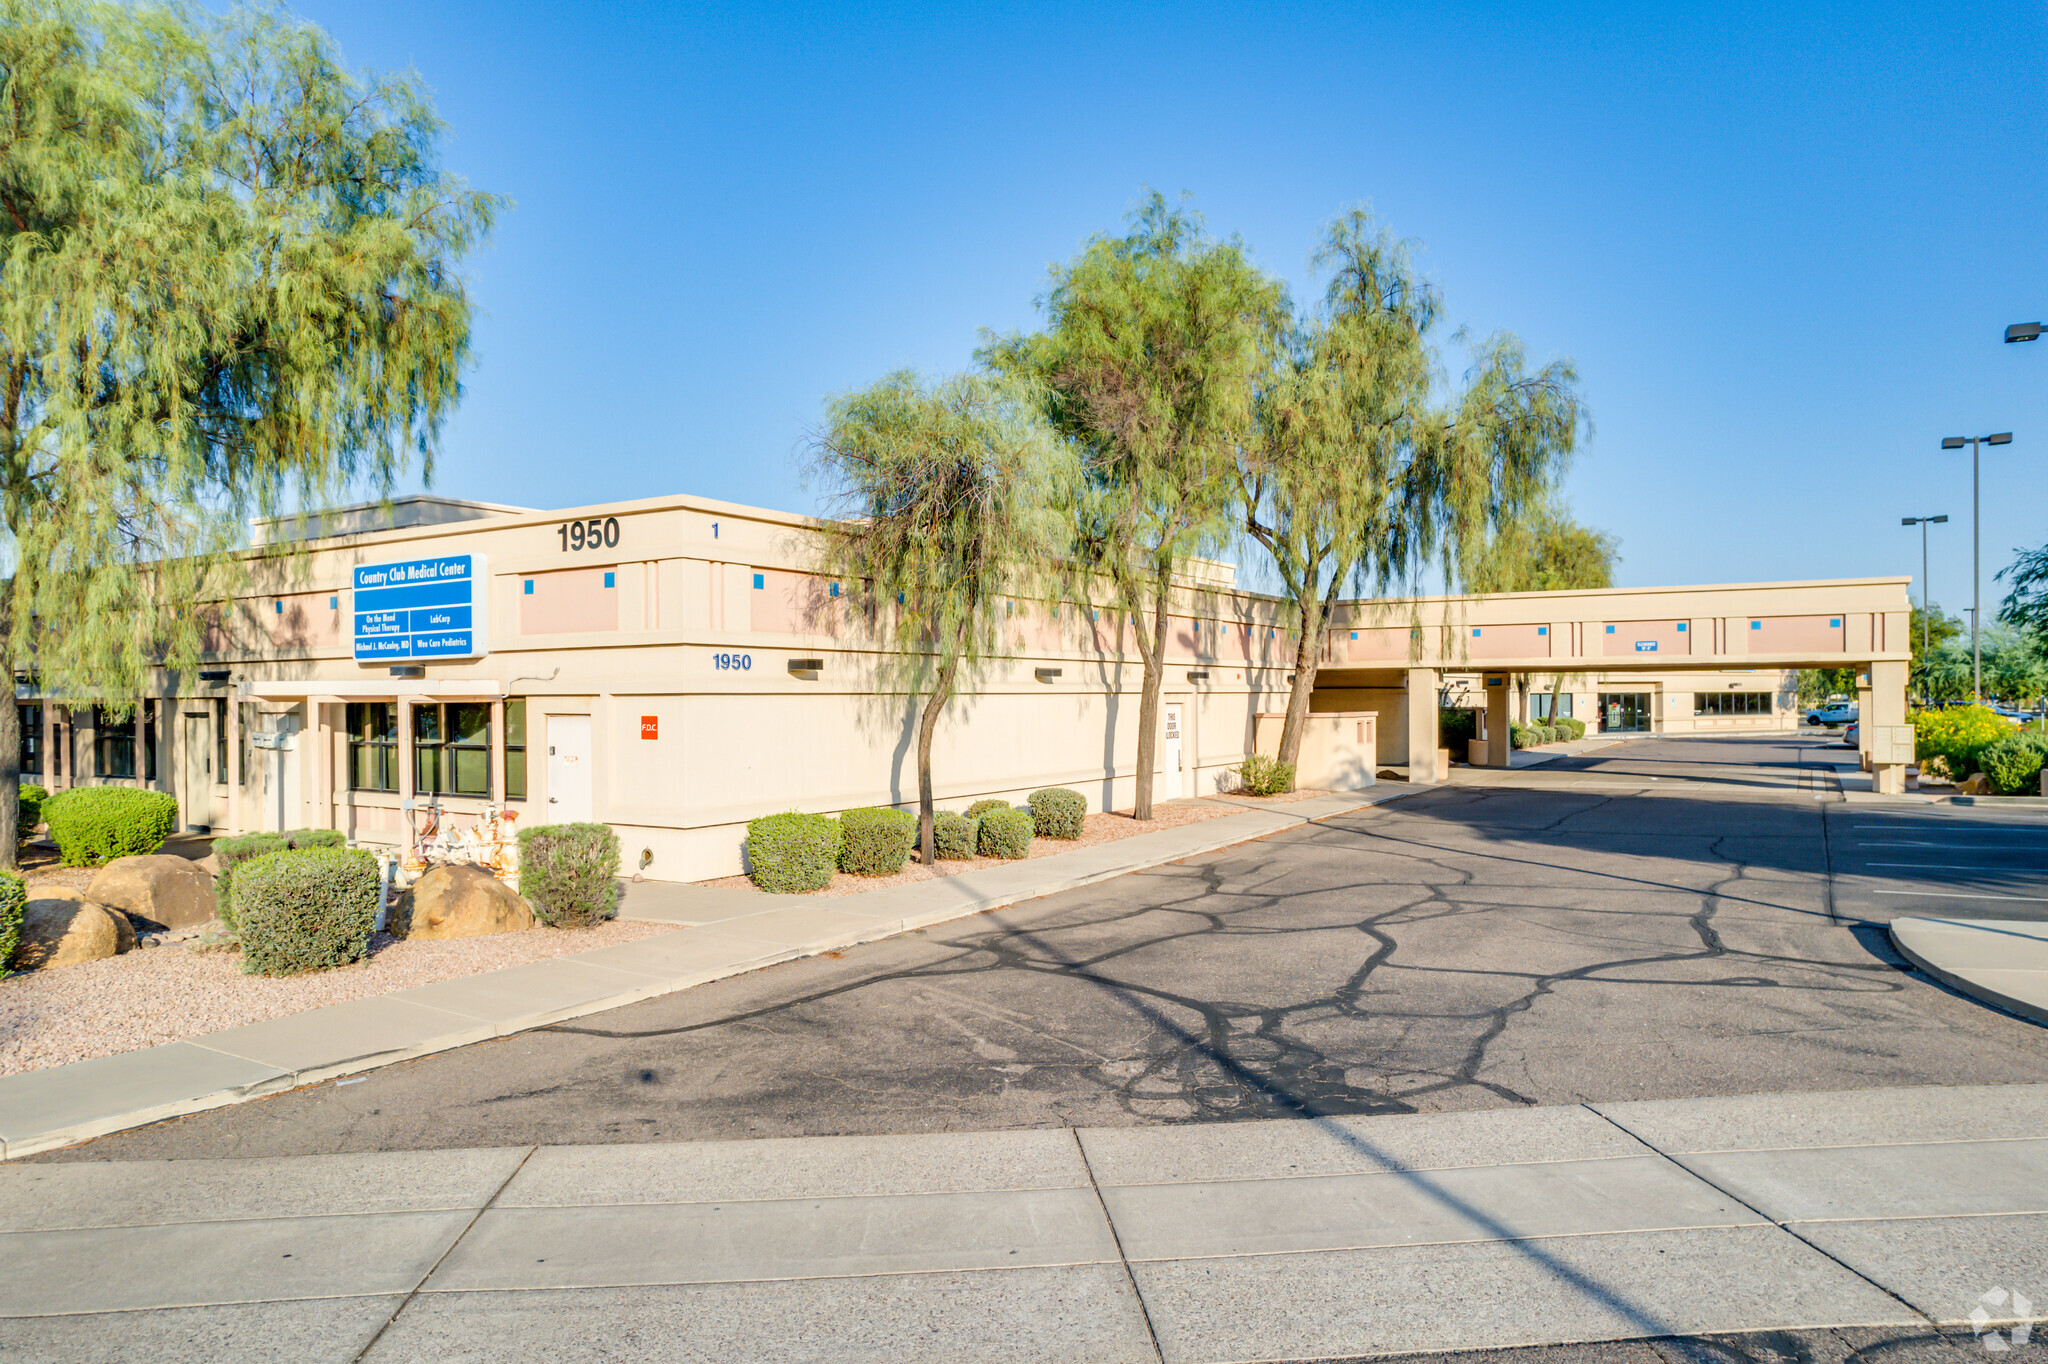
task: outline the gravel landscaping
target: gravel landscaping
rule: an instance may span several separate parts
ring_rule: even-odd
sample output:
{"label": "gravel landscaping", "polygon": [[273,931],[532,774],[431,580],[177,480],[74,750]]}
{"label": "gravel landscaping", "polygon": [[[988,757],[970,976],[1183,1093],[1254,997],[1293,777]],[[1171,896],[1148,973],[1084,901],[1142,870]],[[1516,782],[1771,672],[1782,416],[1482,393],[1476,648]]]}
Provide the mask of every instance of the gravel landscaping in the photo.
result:
{"label": "gravel landscaping", "polygon": [[634,940],[675,930],[671,924],[611,921],[593,928],[569,931],[545,928],[444,941],[402,941],[374,935],[366,961],[329,971],[279,978],[244,976],[238,951],[194,952],[176,944],[140,949],[104,960],[9,976],[0,981],[0,1076],[149,1047],[334,1004]]}

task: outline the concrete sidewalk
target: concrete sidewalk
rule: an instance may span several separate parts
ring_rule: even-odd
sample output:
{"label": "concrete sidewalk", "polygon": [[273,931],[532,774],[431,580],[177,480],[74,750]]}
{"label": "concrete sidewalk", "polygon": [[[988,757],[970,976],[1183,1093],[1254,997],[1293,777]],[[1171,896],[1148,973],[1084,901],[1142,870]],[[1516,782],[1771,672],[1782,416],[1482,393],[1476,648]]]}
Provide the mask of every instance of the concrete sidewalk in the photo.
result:
{"label": "concrete sidewalk", "polygon": [[2048,1024],[2048,923],[2009,919],[1968,919],[1911,915],[1892,920],[1888,931],[1900,952],[1924,971],[1961,992],[2036,1023]]}
{"label": "concrete sidewalk", "polygon": [[21,1164],[0,1168],[0,1226],[12,1255],[0,1285],[0,1352],[11,1360],[549,1361],[620,1360],[1153,1361],[1216,1364],[1825,1327],[1970,1330],[1971,1314],[2036,1320],[2048,1301],[2048,1085],[1881,1090],[1189,1126],[384,1153],[235,1161]]}
{"label": "concrete sidewalk", "polygon": [[0,1078],[0,1158],[11,1158],[179,1115],[221,1106],[617,1007],[789,960],[836,950],[1203,853],[1402,796],[1420,787],[1387,786],[1282,804],[1253,803],[1245,812],[1004,866],[841,898],[766,895],[666,883],[630,883],[621,910],[626,917],[675,923],[673,933],[294,1014],[156,1047]]}

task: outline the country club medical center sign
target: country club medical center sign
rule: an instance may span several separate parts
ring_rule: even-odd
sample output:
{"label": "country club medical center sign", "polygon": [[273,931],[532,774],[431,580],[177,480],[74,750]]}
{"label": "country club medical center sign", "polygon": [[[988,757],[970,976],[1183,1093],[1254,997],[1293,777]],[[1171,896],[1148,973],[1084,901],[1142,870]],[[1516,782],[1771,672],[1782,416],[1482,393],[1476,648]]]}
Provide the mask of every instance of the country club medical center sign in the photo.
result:
{"label": "country club medical center sign", "polygon": [[476,658],[488,653],[487,556],[477,553],[359,566],[353,570],[354,658],[361,663],[383,663],[425,659]]}

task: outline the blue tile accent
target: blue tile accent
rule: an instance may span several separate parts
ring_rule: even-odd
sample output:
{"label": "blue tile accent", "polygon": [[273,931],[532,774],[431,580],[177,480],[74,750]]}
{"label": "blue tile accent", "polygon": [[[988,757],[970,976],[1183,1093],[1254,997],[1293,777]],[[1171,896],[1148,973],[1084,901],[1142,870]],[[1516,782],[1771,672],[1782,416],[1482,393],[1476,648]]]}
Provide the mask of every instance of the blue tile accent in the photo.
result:
{"label": "blue tile accent", "polygon": [[1539,636],[1547,636],[1547,626],[1538,626],[1538,632]]}
{"label": "blue tile accent", "polygon": [[534,580],[529,578],[524,580],[523,585],[523,593],[526,595],[533,595],[535,586]]}
{"label": "blue tile accent", "polygon": [[1688,627],[1686,622],[1678,622],[1676,625],[1676,630],[1682,633],[1687,631]]}
{"label": "blue tile accent", "polygon": [[338,595],[331,595],[329,601],[330,609],[338,609],[339,600]]}
{"label": "blue tile accent", "polygon": [[1358,639],[1358,632],[1354,631],[1350,633],[1350,639],[1354,641]]}
{"label": "blue tile accent", "polygon": [[1842,622],[1840,618],[1831,618],[1829,622],[1829,628],[1840,628]]}
{"label": "blue tile accent", "polygon": [[1760,630],[1762,623],[1760,620],[1752,620],[1749,627],[1753,630]]}
{"label": "blue tile accent", "polygon": [[760,573],[753,574],[753,588],[757,590],[761,590],[765,589],[765,575]]}
{"label": "blue tile accent", "polygon": [[615,572],[608,571],[604,573],[603,586],[608,589],[615,587]]}
{"label": "blue tile accent", "polygon": [[1605,627],[1606,633],[1613,634],[1617,631],[1615,625],[1610,624]]}
{"label": "blue tile accent", "polygon": [[831,598],[836,598],[840,597],[841,585],[835,582],[830,585],[829,594]]}
{"label": "blue tile accent", "polygon": [[283,614],[284,608],[281,600],[274,601],[274,609],[276,614]]}
{"label": "blue tile accent", "polygon": [[1473,637],[1481,637],[1481,627],[1473,627],[1471,632]]}

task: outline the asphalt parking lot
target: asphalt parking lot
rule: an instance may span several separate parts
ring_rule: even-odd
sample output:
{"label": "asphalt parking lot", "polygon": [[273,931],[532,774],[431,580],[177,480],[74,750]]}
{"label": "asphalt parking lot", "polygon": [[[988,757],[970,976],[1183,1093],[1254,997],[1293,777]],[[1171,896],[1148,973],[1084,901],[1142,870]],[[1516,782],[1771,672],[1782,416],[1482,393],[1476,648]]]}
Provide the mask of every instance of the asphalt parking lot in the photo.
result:
{"label": "asphalt parking lot", "polygon": [[[2018,888],[2032,827],[1837,804],[1816,751],[1799,738],[1644,740],[1534,770],[1488,774],[1296,831],[927,931],[788,964],[584,1019],[88,1143],[45,1159],[111,1159],[1216,1121],[1323,1113],[1387,1113],[1775,1091],[2048,1080],[2041,1030],[1952,993],[1904,967],[1876,918],[1922,905],[1877,891],[1931,885],[1899,875],[1959,877],[1940,884]],[[1969,829],[2000,859],[1999,880],[1942,870]],[[1858,860],[1830,887],[1830,857]]]}
{"label": "asphalt parking lot", "polygon": [[1919,809],[1851,803],[1827,808],[1828,851],[1834,874],[1834,911],[1840,917],[1882,924],[1905,914],[2048,921],[2048,809],[2012,810],[1978,807],[1929,806]]}

